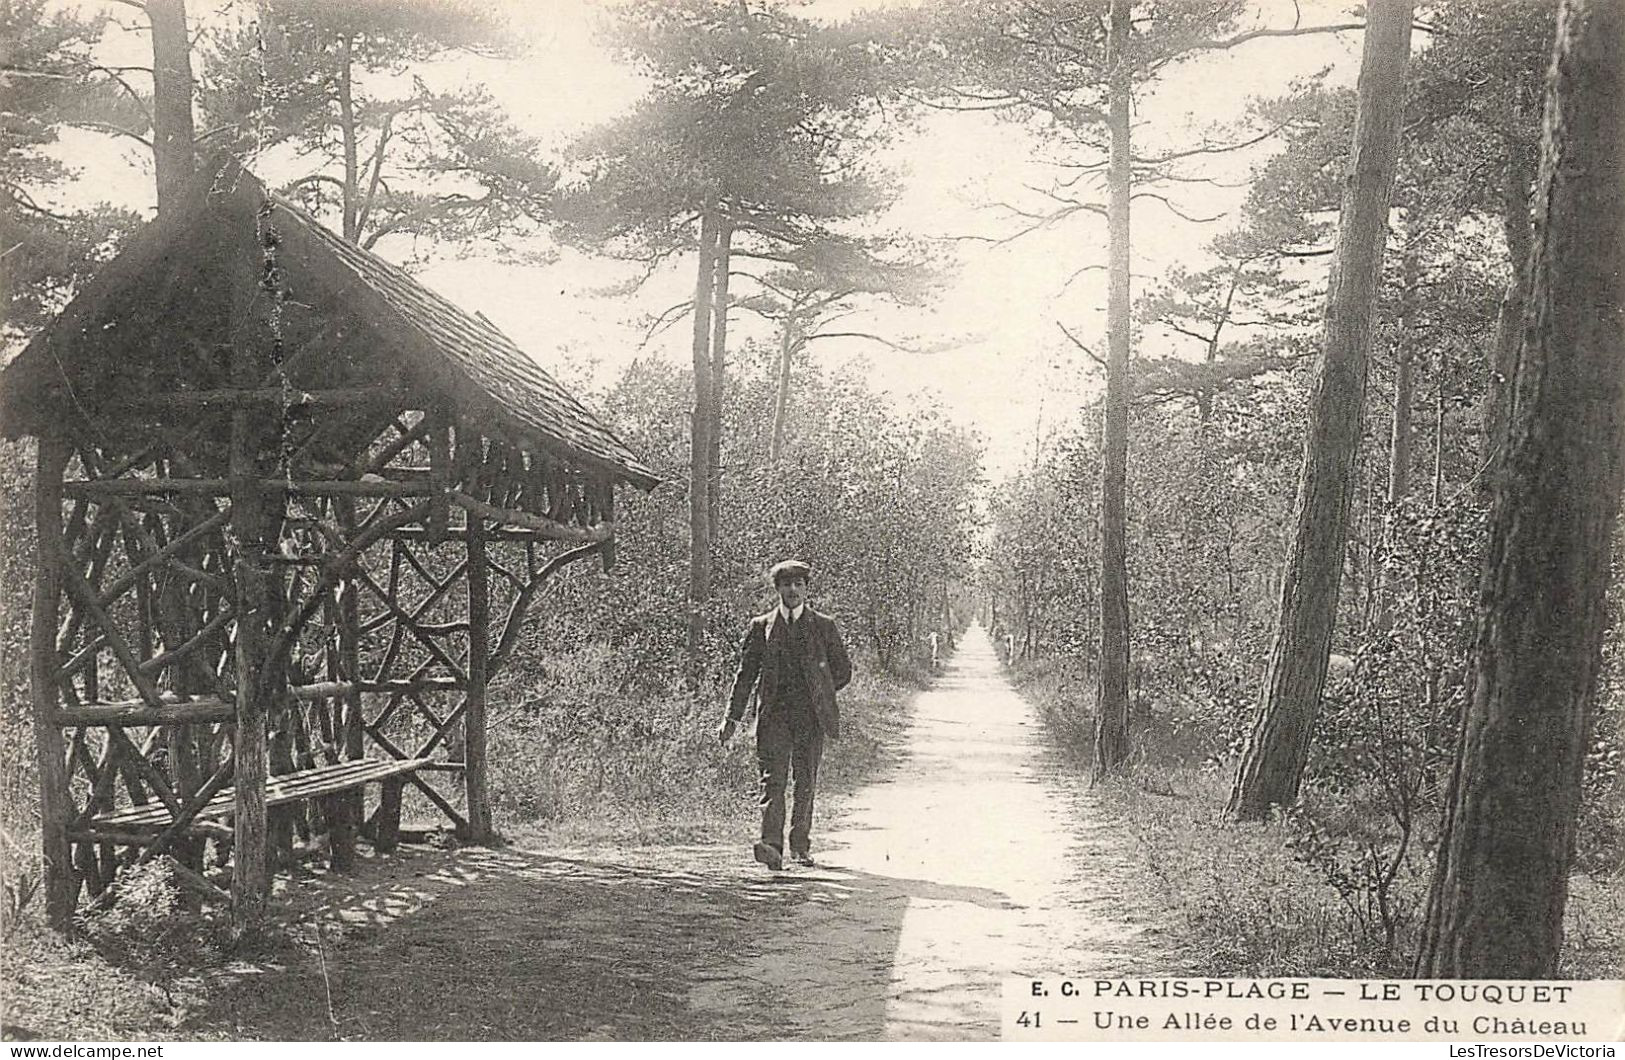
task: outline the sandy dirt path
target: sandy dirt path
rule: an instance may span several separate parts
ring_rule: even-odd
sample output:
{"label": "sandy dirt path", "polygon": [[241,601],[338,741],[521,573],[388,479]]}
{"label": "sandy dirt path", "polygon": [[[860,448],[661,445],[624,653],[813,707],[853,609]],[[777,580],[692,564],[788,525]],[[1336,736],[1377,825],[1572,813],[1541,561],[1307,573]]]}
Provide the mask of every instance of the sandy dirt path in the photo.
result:
{"label": "sandy dirt path", "polygon": [[1002,987],[1009,977],[1109,975],[1146,968],[1153,931],[1140,921],[1128,841],[1107,833],[1079,780],[1057,763],[1028,704],[1009,686],[986,633],[973,626],[937,685],[918,699],[906,738],[907,758],[891,776],[858,792],[843,808],[818,853],[824,867],[803,872],[794,884],[812,897],[774,925],[759,954],[711,989],[695,990],[694,1003],[726,1011],[732,991],[743,990],[771,1009],[778,998],[783,1036],[872,1037],[913,1040],[998,1038]]}
{"label": "sandy dirt path", "polygon": [[188,1023],[202,1037],[380,1039],[993,1039],[1000,1036],[1001,987],[1010,977],[1155,974],[1162,935],[1146,914],[1147,888],[1132,864],[1132,838],[1115,834],[1103,821],[1081,779],[1055,760],[1029,707],[1009,686],[987,635],[973,626],[937,684],[915,701],[901,761],[882,778],[841,801],[814,827],[818,868],[771,873],[750,861],[747,846],[575,850],[475,849],[382,859],[355,877],[303,885],[295,899],[312,946],[311,960],[231,972]]}

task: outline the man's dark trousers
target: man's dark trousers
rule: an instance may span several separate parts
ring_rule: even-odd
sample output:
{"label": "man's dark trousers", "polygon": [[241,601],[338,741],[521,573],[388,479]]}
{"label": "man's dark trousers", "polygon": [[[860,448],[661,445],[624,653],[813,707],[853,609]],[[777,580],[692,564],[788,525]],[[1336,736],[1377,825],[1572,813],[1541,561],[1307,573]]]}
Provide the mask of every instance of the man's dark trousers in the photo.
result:
{"label": "man's dark trousers", "polygon": [[780,712],[769,713],[759,718],[757,732],[757,752],[762,778],[762,842],[783,852],[787,783],[793,775],[794,787],[789,843],[792,854],[809,853],[817,774],[823,749],[824,737],[809,709],[805,715],[788,719]]}
{"label": "man's dark trousers", "polygon": [[769,644],[769,652],[780,651],[779,665],[772,668],[780,682],[773,704],[760,715],[757,726],[757,755],[761,770],[763,811],[761,841],[782,852],[784,848],[786,785],[793,775],[794,790],[789,841],[791,854],[809,854],[817,775],[825,740],[798,660],[801,653],[793,648],[791,638],[803,635],[808,623],[804,620],[788,630],[785,623],[778,623]]}

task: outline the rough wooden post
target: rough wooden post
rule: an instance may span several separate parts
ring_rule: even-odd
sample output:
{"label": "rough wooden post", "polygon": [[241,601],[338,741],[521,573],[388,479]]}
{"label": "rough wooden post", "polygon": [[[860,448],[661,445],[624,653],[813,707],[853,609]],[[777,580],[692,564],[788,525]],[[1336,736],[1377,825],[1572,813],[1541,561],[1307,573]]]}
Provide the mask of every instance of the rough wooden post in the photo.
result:
{"label": "rough wooden post", "polygon": [[453,482],[451,439],[451,417],[443,407],[427,409],[424,414],[431,424],[425,436],[429,457],[430,478],[434,491],[430,512],[425,521],[428,543],[438,544],[444,540],[448,525],[449,511],[449,489]]}
{"label": "rough wooden post", "polygon": [[379,853],[391,853],[399,843],[402,798],[404,783],[398,776],[384,779],[379,805],[375,819],[376,837],[374,842],[375,848]]}
{"label": "rough wooden post", "polygon": [[[615,485],[613,479],[607,479],[602,483],[598,518],[613,527],[614,519],[614,503]],[[600,557],[603,571],[610,572],[616,561],[616,539],[612,536],[602,542],[600,549]]]}
{"label": "rough wooden post", "polygon": [[[244,424],[233,423],[233,528],[240,545],[234,564],[238,622],[236,639],[235,824],[232,891],[234,920],[240,927],[262,916],[269,887],[265,790],[268,769],[266,698],[260,688],[268,643],[268,626],[262,498],[253,484],[252,452],[238,436],[247,432]],[[238,411],[233,420],[241,421],[246,414]]]}
{"label": "rough wooden post", "polygon": [[326,821],[329,843],[329,867],[336,872],[348,871],[355,865],[356,823],[348,816],[347,803],[350,792],[341,792],[317,799],[321,815]]}
{"label": "rough wooden post", "polygon": [[484,519],[470,512],[467,533],[468,567],[467,577],[469,632],[468,682],[465,727],[464,771],[470,841],[485,842],[492,836],[488,788],[486,724],[486,687],[489,652],[489,583]]}
{"label": "rough wooden post", "polygon": [[59,694],[54,672],[58,664],[56,646],[62,583],[59,563],[66,561],[62,549],[62,482],[70,448],[60,438],[41,436],[38,446],[35,490],[36,576],[32,605],[30,682],[39,777],[45,906],[48,923],[56,930],[69,929],[77,890],[66,831],[74,812],[67,778],[62,730],[55,720]]}
{"label": "rough wooden post", "polygon": [[[167,727],[166,735],[176,794],[184,800],[194,795],[205,778],[201,773],[196,729],[190,724],[178,724]],[[199,625],[188,605],[179,579],[169,579],[158,599],[161,614],[173,647],[182,645],[198,632]],[[181,663],[179,690],[191,694],[207,694],[212,691],[212,673],[203,660],[203,653],[198,651]],[[200,873],[204,870],[204,839],[188,837],[173,844],[173,855],[184,867]],[[197,890],[183,890],[182,898],[190,908],[201,908],[200,896]],[[176,523],[173,534],[177,539],[185,533],[184,525]]]}
{"label": "rough wooden post", "polygon": [[[263,917],[269,892],[267,811],[266,807],[268,694],[264,682],[275,612],[270,583],[267,499],[258,484],[258,459],[264,433],[250,404],[238,403],[232,415],[230,463],[231,537],[237,542],[232,566],[237,624],[235,640],[236,694],[234,833],[232,896],[232,924],[240,931]],[[240,256],[234,275],[232,318],[234,383],[240,387],[254,387],[262,371],[255,344],[271,339],[265,304],[271,295],[263,289],[258,232],[247,251]]]}
{"label": "rough wooden post", "polygon": [[[347,760],[363,758],[363,698],[358,686],[360,679],[360,644],[358,588],[353,577],[346,575],[337,588],[336,620],[338,636],[340,672],[351,687],[342,697],[335,735],[342,748],[342,757]],[[330,838],[333,868],[343,871],[354,862],[354,846],[364,813],[363,792],[360,788],[334,798],[336,812],[330,820]],[[352,540],[356,534],[357,520],[355,504],[351,498],[335,498],[334,509],[345,541]]]}
{"label": "rough wooden post", "polygon": [[[281,776],[294,771],[293,712],[299,708],[279,686],[266,702],[268,770],[270,776]],[[293,845],[301,808],[298,804],[285,804],[267,810],[267,840],[271,867],[275,870],[290,868],[295,864]]]}

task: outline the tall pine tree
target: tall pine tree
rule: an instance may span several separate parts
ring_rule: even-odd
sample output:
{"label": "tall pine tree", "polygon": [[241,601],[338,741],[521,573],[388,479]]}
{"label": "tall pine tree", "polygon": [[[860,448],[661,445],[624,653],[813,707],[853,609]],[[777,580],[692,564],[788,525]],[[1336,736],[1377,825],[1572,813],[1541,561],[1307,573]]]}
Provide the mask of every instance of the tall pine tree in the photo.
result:
{"label": "tall pine tree", "polygon": [[350,241],[370,249],[390,235],[505,242],[513,249],[541,229],[555,190],[557,171],[543,160],[539,140],[519,130],[484,87],[436,88],[419,67],[455,55],[511,54],[514,47],[504,24],[479,6],[453,0],[402,0],[332,3],[322,0],[258,0],[236,23],[209,33],[203,55],[200,102],[209,125],[233,133],[235,153],[244,158],[289,144],[309,169],[285,187]]}
{"label": "tall pine tree", "polygon": [[1505,456],[1496,475],[1471,701],[1462,727],[1426,923],[1419,973],[1440,978],[1552,978],[1557,975],[1578,808],[1606,619],[1606,577],[1621,489],[1625,486],[1625,386],[1621,385],[1621,353],[1625,342],[1625,1],[1564,0],[1547,85],[1533,236],[1525,281],[1528,298],[1504,425]]}
{"label": "tall pine tree", "polygon": [[611,34],[611,45],[652,81],[650,96],[630,114],[582,138],[575,157],[587,176],[559,206],[565,237],[655,265],[677,255],[695,255],[692,348],[695,400],[691,431],[690,654],[697,665],[700,655],[720,485],[721,400],[726,378],[726,329],[731,297],[727,281],[743,264],[815,270],[833,258],[878,256],[879,244],[851,233],[852,221],[874,215],[891,197],[892,185],[870,160],[890,126],[882,104],[896,95],[896,82],[860,25],[827,24],[792,14],[787,3],[738,0],[639,0],[622,8]]}

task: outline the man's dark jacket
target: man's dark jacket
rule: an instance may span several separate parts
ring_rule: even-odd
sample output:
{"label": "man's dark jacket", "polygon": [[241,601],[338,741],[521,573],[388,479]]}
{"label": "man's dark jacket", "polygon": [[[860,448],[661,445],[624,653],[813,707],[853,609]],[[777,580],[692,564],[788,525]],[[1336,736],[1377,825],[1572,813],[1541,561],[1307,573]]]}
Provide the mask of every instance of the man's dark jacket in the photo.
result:
{"label": "man's dark jacket", "polygon": [[780,684],[778,666],[799,665],[820,727],[830,739],[839,736],[839,716],[835,693],[850,682],[852,671],[851,661],[834,620],[804,605],[801,616],[794,625],[794,636],[784,637],[776,648],[771,645],[777,623],[784,621],[778,608],[752,619],[746,635],[739,667],[731,692],[728,717],[736,722],[743,718],[752,690],[759,685],[760,709],[765,714],[781,707],[775,701]]}

